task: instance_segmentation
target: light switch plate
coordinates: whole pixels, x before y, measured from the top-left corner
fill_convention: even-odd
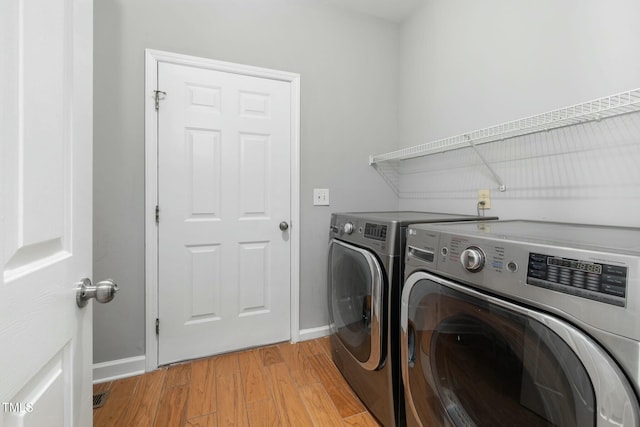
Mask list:
[[[316,206],[329,206],[329,189],[314,188],[313,193],[313,204]]]

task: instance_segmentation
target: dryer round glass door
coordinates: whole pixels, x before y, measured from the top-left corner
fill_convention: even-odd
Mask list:
[[[408,278],[403,292],[401,321],[402,331],[402,365],[408,412],[418,425],[490,426],[505,425],[540,426],[571,426],[622,425],[609,422],[626,420],[631,425],[638,425],[637,400],[623,373],[604,351],[586,335],[562,320],[474,291],[455,283],[424,273],[417,273]]]
[[[329,291],[330,320],[332,333],[336,334],[355,359],[364,367],[372,370],[378,367],[381,357],[381,305],[383,282],[382,270],[380,264],[372,253],[357,247],[334,239],[330,244],[328,281]]]

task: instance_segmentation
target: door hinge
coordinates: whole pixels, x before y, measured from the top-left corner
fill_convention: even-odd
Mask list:
[[[156,335],[159,335],[159,318],[156,318],[155,323],[155,327]]]
[[[158,90],[154,90],[155,106],[155,110],[159,112],[159,108],[160,100],[163,100],[166,95],[166,92]]]
[[[159,224],[159,205],[156,205],[155,210],[155,220],[156,224]]]

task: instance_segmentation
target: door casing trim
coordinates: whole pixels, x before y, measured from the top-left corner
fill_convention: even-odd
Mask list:
[[[291,86],[291,150],[290,154],[291,170],[290,240],[291,244],[290,296],[290,341],[294,343],[300,341],[299,318],[300,288],[300,131],[300,74],[197,57],[152,49],[145,49],[145,90],[144,94],[145,126],[145,288],[145,365],[147,373],[158,368],[158,343],[155,328],[155,320],[158,316],[158,231],[155,219],[155,209],[158,202],[158,180],[157,169],[158,159],[157,146],[158,140],[154,90],[162,88],[157,88],[157,77],[158,63],[163,62],[237,74],[289,82]]]

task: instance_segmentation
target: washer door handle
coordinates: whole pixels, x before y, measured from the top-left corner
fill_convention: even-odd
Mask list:
[[[370,333],[371,327],[372,303],[372,299],[371,295],[367,295],[363,300],[362,315],[362,320],[364,324],[365,329]]]
[[[408,350],[407,354],[408,364],[409,368],[414,368],[416,359],[415,338],[415,329],[411,320],[409,320],[407,330],[407,344]]]

